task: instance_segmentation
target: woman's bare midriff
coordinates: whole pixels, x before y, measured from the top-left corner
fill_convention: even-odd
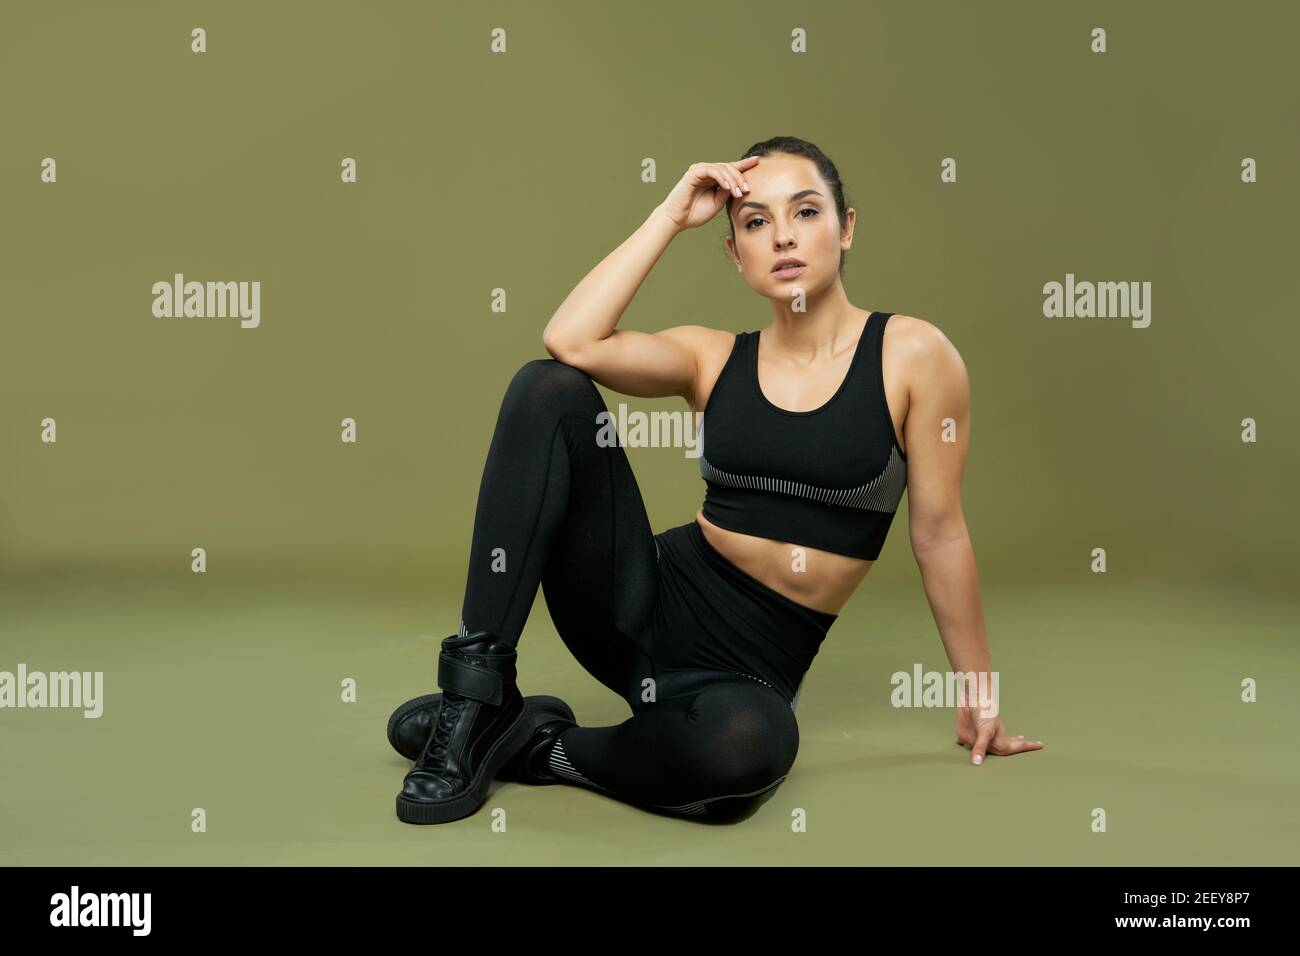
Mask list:
[[[797,603],[831,614],[838,614],[875,562],[795,544],[731,531],[714,525],[705,518],[701,506],[695,517],[710,545],[744,572]]]

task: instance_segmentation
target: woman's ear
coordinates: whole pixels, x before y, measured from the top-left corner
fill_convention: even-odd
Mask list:
[[[850,206],[846,211],[845,222],[841,229],[841,243],[848,243],[842,247],[844,251],[848,251],[851,246],[853,234],[856,223],[856,211]]]
[[[730,236],[724,238],[724,245],[736,266],[738,272],[743,272],[743,266],[740,260],[738,253],[735,249],[734,243]]]

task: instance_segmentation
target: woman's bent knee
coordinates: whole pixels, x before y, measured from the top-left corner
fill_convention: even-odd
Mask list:
[[[535,359],[527,362],[518,369],[507,388],[505,403],[508,407],[525,410],[530,413],[560,410],[594,414],[606,407],[592,379],[582,370],[553,359]]]
[[[554,359],[535,359],[524,363],[516,373],[513,380],[530,389],[549,391],[576,389],[584,392],[594,387],[594,383],[590,376],[583,370]]]

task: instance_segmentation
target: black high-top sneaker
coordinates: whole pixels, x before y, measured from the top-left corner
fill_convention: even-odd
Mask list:
[[[548,762],[542,755],[552,738],[577,723],[573,710],[561,698],[545,695],[524,697],[532,731],[529,741],[508,760],[497,773],[495,779],[537,785],[559,784],[565,782],[549,770]],[[413,698],[398,706],[390,716],[387,728],[388,740],[398,754],[415,761],[422,751],[443,695],[432,694]]]
[[[402,703],[390,714],[386,729],[387,740],[398,754],[411,761],[417,760],[423,750],[443,696],[440,692],[412,698]],[[529,712],[532,727],[536,735],[539,722],[562,716],[577,723],[572,709],[560,698],[547,695],[530,695],[524,697],[525,706]],[[519,780],[518,775],[511,772],[524,752],[530,748],[526,745],[509,760],[496,775],[497,780]]]
[[[516,684],[516,648],[496,641],[490,632],[480,631],[462,637],[452,636],[444,639],[439,659],[438,683],[444,692],[431,722],[427,742],[396,800],[397,815],[403,822],[422,824],[450,822],[474,814],[485,802],[490,783],[502,766],[531,738],[533,727]]]

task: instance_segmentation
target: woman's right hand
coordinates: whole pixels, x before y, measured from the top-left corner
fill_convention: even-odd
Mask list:
[[[751,156],[737,162],[693,163],[658,208],[681,230],[699,227],[712,220],[725,203],[728,197],[739,198],[749,191],[743,172],[756,165],[761,157]]]

